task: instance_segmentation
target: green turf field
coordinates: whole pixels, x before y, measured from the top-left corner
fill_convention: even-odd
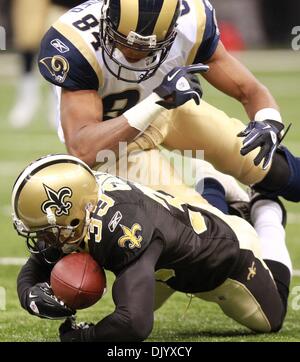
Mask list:
[[[10,215],[10,195],[13,182],[19,172],[32,160],[42,155],[64,151],[64,146],[60,144],[56,135],[47,122],[47,87],[44,83],[41,89],[43,102],[32,124],[24,130],[13,130],[9,125],[7,119],[8,110],[12,106],[15,94],[14,87],[17,82],[15,57],[2,57],[0,61],[0,225],[1,234],[0,245],[0,261],[7,257],[25,257],[27,254],[24,241],[13,231]],[[148,340],[153,341],[300,341],[300,277],[294,277],[292,288],[299,286],[298,298],[296,289],[291,293],[288,312],[284,328],[280,333],[271,335],[255,335],[224,316],[217,307],[194,298],[188,310],[189,298],[182,294],[176,294],[156,313],[154,330]],[[293,52],[279,53],[266,52],[268,53],[253,53],[242,56],[260,80],[269,87],[281,106],[282,113],[287,122],[293,122],[293,126],[286,140],[286,144],[295,152],[300,155],[300,78],[299,55]],[[0,341],[57,341],[57,330],[59,322],[42,320],[32,317],[20,308],[16,294],[16,279],[20,266],[10,265],[0,265],[0,292],[6,290],[6,310],[0,310]],[[294,270],[300,271],[300,205],[287,203],[289,218],[287,229],[287,241],[292,257]],[[233,116],[247,121],[243,110],[238,103],[204,85],[205,99]],[[78,319],[95,322],[113,310],[113,304],[110,297],[110,289],[113,277],[109,275],[108,292],[101,301],[91,308],[78,313]],[[288,66],[284,67],[285,61]]]

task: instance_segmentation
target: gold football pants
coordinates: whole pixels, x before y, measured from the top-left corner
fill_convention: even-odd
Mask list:
[[[165,111],[149,126],[145,132],[134,141],[128,145],[128,154],[118,160],[116,168],[108,170],[98,165],[95,169],[109,172],[146,185],[159,190],[165,191],[183,198],[191,204],[195,198],[199,202],[199,195],[192,188],[185,185],[180,174],[176,172],[173,165],[166,160],[159,148],[163,146],[171,151],[176,150],[181,152],[188,151],[194,154],[198,151],[204,150],[204,159],[214,165],[217,170],[230,175],[247,185],[259,182],[265,177],[266,173],[260,166],[256,167],[253,162],[259,150],[253,151],[244,157],[239,154],[242,146],[242,139],[237,137],[237,134],[246,127],[241,121],[229,117],[223,112],[203,101],[198,107],[193,100],[174,110]],[[127,167],[126,172],[122,172],[125,163]]]
[[[246,127],[241,121],[234,118],[230,118],[223,112],[203,101],[198,107],[193,100],[174,110],[162,112],[159,118],[134,142],[135,146],[144,149],[154,148],[158,143],[170,150],[179,150],[177,151],[191,150],[195,154],[197,150],[203,150],[205,160],[213,164],[216,169],[223,173],[231,175],[244,184],[248,185],[260,182],[266,176],[266,172],[260,166],[256,167],[253,162],[254,159],[258,153],[257,149],[245,156],[240,155],[240,150],[242,146],[242,139],[237,137],[238,133]]]

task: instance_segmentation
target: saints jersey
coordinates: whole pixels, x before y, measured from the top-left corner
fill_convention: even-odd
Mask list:
[[[159,240],[163,243],[163,250],[156,264],[156,279],[164,281],[174,289],[185,292],[198,292],[212,289],[223,282],[232,270],[239,254],[239,243],[235,235],[228,225],[214,214],[206,210],[186,204],[173,196],[153,190],[135,183],[126,182],[119,178],[107,174],[99,173],[98,178],[101,190],[98,204],[92,215],[88,236],[90,253],[104,268],[112,271],[117,274],[139,258],[147,249],[152,242]]]
[[[65,14],[51,27],[42,40],[39,58],[39,66],[41,74],[50,82],[60,87],[72,90],[97,90],[103,99],[104,109],[104,119],[114,118],[122,114],[151,93],[154,88],[158,86],[165,75],[174,67],[207,61],[214,53],[219,40],[219,32],[216,23],[214,10],[208,0],[195,0],[183,1],[183,8],[178,22],[176,39],[167,58],[157,71],[153,77],[138,84],[132,84],[118,79],[111,74],[104,64],[99,37],[99,21],[103,0],[90,0],[72,9]],[[126,78],[138,80],[139,74],[127,70]],[[134,64],[138,67],[146,64],[147,58]],[[119,58],[126,64],[126,60],[120,51]],[[112,68],[116,65],[111,61],[110,65]]]

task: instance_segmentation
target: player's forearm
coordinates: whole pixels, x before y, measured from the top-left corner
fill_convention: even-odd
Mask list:
[[[258,82],[244,92],[241,93],[241,98],[240,100],[244,107],[247,113],[250,120],[254,120],[257,112],[263,109],[268,108],[279,110],[279,108],[275,100],[267,88]]]
[[[85,126],[78,131],[75,136],[68,138],[66,136],[66,145],[69,153],[85,161],[89,166],[93,167],[95,163],[101,161],[101,155],[100,151],[108,150],[112,150],[117,156],[119,148],[119,142],[130,142],[138,135],[139,131],[129,125],[125,117],[121,116],[107,121],[96,123],[91,123]]]
[[[210,69],[208,73],[203,75],[209,83],[224,93],[236,99],[242,103],[247,113],[250,120],[254,120],[256,113],[262,109],[267,108],[279,109],[275,100],[267,88],[257,80],[253,74],[242,64],[228,52],[220,41],[216,51],[208,63]]]
[[[118,156],[119,146],[119,142],[130,142],[137,136],[145,131],[149,126],[165,109],[164,107],[155,102],[163,100],[154,92],[149,96],[127,111],[121,116],[106,121],[102,121],[102,112],[99,97],[93,93],[87,93],[87,99],[96,100],[91,112],[91,110],[82,113],[81,108],[66,106],[63,107],[62,116],[62,122],[66,143],[68,150],[71,154],[80,158],[92,167],[95,163],[103,162],[107,156],[103,151],[108,150],[114,151],[116,156]],[[77,125],[74,131],[73,124]],[[86,94],[80,92],[81,96]]]
[[[110,315],[106,317],[97,324],[85,330],[81,330],[80,340],[90,342],[140,342],[146,339],[150,335],[152,328],[153,322],[153,318],[151,314],[147,316],[144,316],[144,322],[138,322],[138,326],[134,325],[134,321],[130,320],[130,316],[126,313],[121,313],[120,311],[116,311]],[[149,323],[145,320],[150,318]],[[147,328],[147,324],[151,326],[150,328]],[[145,328],[142,327],[143,324]]]
[[[150,334],[153,327],[154,317],[153,313],[155,284],[154,275],[154,267],[162,250],[163,246],[160,240],[153,240],[141,257],[120,273],[117,278],[113,286],[112,293],[116,308],[114,312],[89,329],[81,331],[81,338],[86,341],[113,341],[136,342],[145,340]]]

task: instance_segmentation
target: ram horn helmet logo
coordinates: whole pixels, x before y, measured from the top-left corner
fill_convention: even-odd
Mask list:
[[[48,186],[44,184],[43,185],[48,198],[42,205],[42,210],[46,215],[47,213],[46,209],[51,208],[55,208],[55,215],[58,216],[65,215],[69,215],[69,211],[72,206],[72,204],[70,201],[66,202],[64,201],[65,197],[71,197],[72,195],[72,191],[69,187],[64,187],[57,191],[57,192]]]

